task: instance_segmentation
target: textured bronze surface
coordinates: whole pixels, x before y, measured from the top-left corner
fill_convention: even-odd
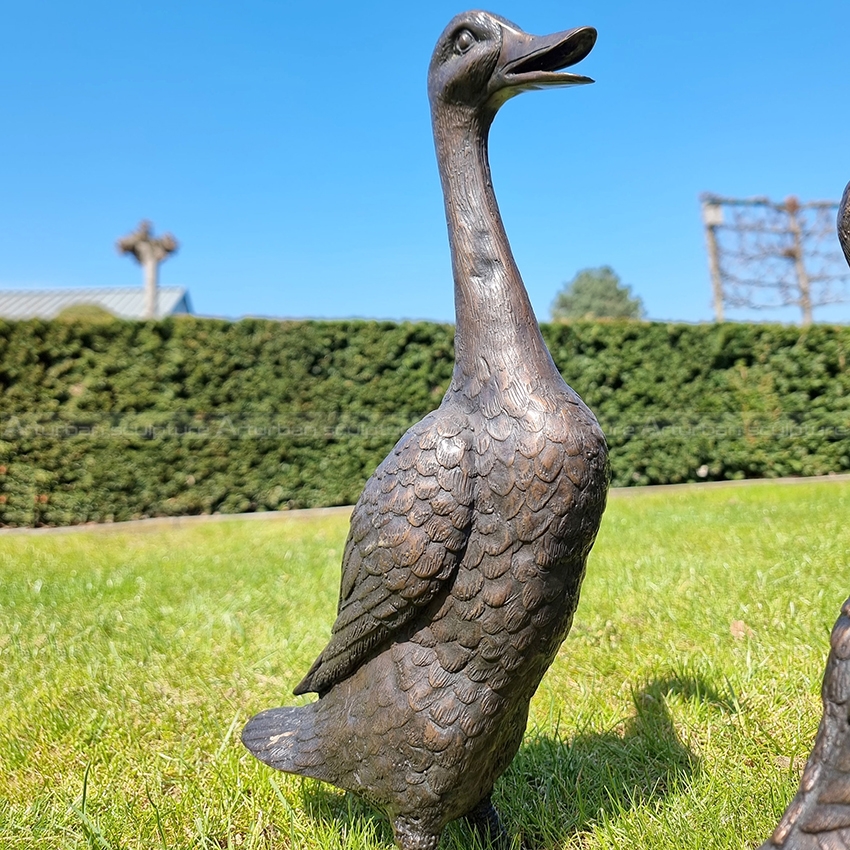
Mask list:
[[[456,16],[438,40],[428,78],[435,142],[445,201],[455,285],[456,361],[452,382],[439,408],[410,428],[368,482],[354,510],[344,555],[338,615],[328,644],[294,692],[320,694],[316,703],[264,711],[246,724],[242,741],[259,759],[280,770],[317,778],[357,792],[388,813],[401,850],[435,848],[445,823],[464,816],[484,835],[504,843],[504,832],[489,799],[495,781],[512,760],[522,741],[530,699],[570,628],[587,559],[604,510],[608,481],[606,442],[593,415],[561,377],[546,348],[508,244],[492,188],[487,152],[488,129],[500,105],[525,89],[592,82],[588,78],[558,71],[585,58],[596,40],[593,28],[580,28],[546,37],[532,37],[498,16],[478,11]]]
[[[822,688],[823,713],[814,748],[805,768],[798,793],[785,812],[775,832],[759,850],[850,850],[850,599],[847,599],[832,633],[831,647]],[[850,266],[850,183],[841,200],[837,220],[838,239]]]
[[[799,792],[789,806],[772,837],[762,845],[761,850],[850,850],[850,599],[847,599],[832,633],[831,648],[822,689],[824,711],[813,751],[804,770]]]
[[[845,189],[839,208],[837,223],[837,227],[840,243],[849,266],[850,264],[850,182]]]

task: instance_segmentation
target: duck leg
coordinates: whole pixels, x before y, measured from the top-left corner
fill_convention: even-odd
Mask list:
[[[489,794],[463,817],[479,836],[485,846],[489,845],[496,850],[510,850],[510,839],[503,825],[498,812],[493,805]]]
[[[392,826],[396,843],[400,850],[436,850],[441,834],[424,826],[419,818],[399,816],[392,820]]]

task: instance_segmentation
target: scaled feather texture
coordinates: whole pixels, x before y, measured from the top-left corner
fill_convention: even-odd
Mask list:
[[[805,768],[798,793],[786,811],[772,837],[762,846],[761,850],[850,850],[850,599],[847,599],[832,633],[831,647],[822,689],[824,711],[813,751]]]
[[[489,173],[486,135],[500,105],[525,89],[589,83],[590,79],[561,71],[582,59],[593,46],[596,31],[585,27],[545,37],[530,36],[498,16],[472,11],[453,19],[438,42],[429,72],[429,94],[452,253],[457,324],[455,371],[442,405],[407,432],[369,480],[353,512],[343,560],[338,611],[329,642],[294,692],[319,694],[316,703],[264,711],[246,724],[242,739],[254,755],[274,768],[327,781],[360,794],[389,814],[401,850],[434,849],[447,822],[464,816],[483,837],[506,846],[506,836],[490,798],[494,783],[511,762],[523,739],[530,700],[571,626],[588,555],[597,533],[605,504],[609,476],[605,439],[592,413],[563,380],[546,349],[501,223]]]
[[[823,714],[813,750],[805,768],[798,793],[785,812],[775,832],[759,850],[850,850],[850,599],[847,599],[831,636],[831,647],[822,688]],[[850,183],[841,199],[837,220],[838,238],[847,261],[850,265]]]

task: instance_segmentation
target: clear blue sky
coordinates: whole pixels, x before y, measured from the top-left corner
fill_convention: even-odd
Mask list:
[[[180,239],[181,252],[162,267],[161,283],[188,286],[197,313],[221,316],[453,318],[451,271],[424,83],[433,43],[450,18],[465,7],[455,2],[404,3],[181,0],[177,3],[117,3],[112,0],[30,0],[5,4],[0,39],[0,288],[141,285],[141,272],[112,245],[144,216]],[[494,181],[506,226],[538,316],[545,320],[556,291],[581,268],[609,263],[643,299],[652,319],[710,320],[710,289],[698,203],[699,192],[837,200],[850,175],[850,1],[716,0],[709,2],[502,0],[491,8],[537,34],[589,23],[599,30],[598,46],[577,70],[598,80],[592,87],[529,93],[506,104],[493,127],[491,149]],[[850,321],[850,306],[817,311],[818,320]]]

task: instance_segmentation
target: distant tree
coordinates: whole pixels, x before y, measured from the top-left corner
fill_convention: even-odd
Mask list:
[[[580,270],[575,276],[557,295],[551,306],[552,321],[567,321],[577,319],[612,318],[639,319],[645,315],[641,299],[637,296],[633,296],[629,287],[622,284],[620,278],[610,266]]]
[[[115,320],[115,316],[100,305],[89,303],[78,303],[64,308],[57,314],[56,318],[61,321],[66,321],[70,322],[77,321],[96,323],[110,322]]]

